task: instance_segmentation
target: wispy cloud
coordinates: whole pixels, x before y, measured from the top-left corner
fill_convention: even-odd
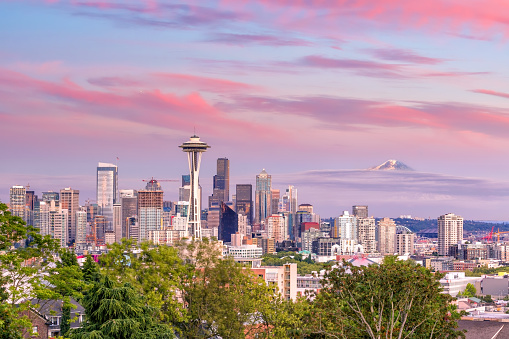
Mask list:
[[[509,93],[499,92],[491,90],[481,89],[475,89],[477,90],[472,90],[472,92],[481,94],[485,94],[489,95],[496,96],[509,99]]]
[[[313,44],[309,41],[303,39],[295,38],[291,38],[279,37],[274,35],[258,34],[243,34],[221,33],[214,33],[204,41],[210,42],[221,43],[232,45],[238,45],[242,46],[247,45],[262,45],[278,47],[279,46],[312,46]]]
[[[390,48],[383,48],[379,49],[371,49],[367,50],[371,55],[379,59],[391,61],[396,61],[412,63],[417,64],[437,65],[445,61],[439,58],[435,58],[427,57],[420,55],[411,50],[406,49]]]

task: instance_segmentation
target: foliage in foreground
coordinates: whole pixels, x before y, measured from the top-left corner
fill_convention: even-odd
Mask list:
[[[392,257],[386,257],[383,264],[359,267],[344,262],[342,267],[331,270],[326,274],[324,287],[313,302],[308,318],[311,324],[311,332],[321,334],[325,337],[358,338],[455,338],[464,336],[462,332],[456,330],[458,320],[461,315],[450,302],[454,299],[447,294],[441,294],[440,275],[433,275],[429,270],[410,261],[400,261]]]

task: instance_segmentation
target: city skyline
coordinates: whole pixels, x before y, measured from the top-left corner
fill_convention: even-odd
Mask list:
[[[311,203],[322,217],[337,216],[354,204],[369,205],[372,215],[395,217],[401,214],[435,218],[451,211],[467,219],[509,220],[509,178],[506,151],[509,147],[509,90],[506,79],[509,73],[504,56],[508,55],[509,6],[495,0],[460,2],[437,0],[421,3],[396,0],[367,3],[332,1],[289,2],[285,1],[223,1],[183,2],[158,0],[150,1],[41,2],[28,0],[0,2],[0,38],[4,45],[0,54],[0,132],[3,151],[0,169],[0,201],[8,203],[10,186],[29,184],[36,194],[50,190],[58,192],[67,186],[80,191],[80,203],[95,197],[95,168],[98,162],[114,163],[118,156],[118,189],[141,189],[145,178],[178,179],[189,171],[178,145],[195,132],[212,147],[203,160],[200,178],[204,198],[212,194],[212,182],[218,157],[230,159],[230,191],[238,184],[255,184],[255,175],[265,168],[272,177],[272,187],[282,191],[291,184],[299,190],[299,203]],[[414,168],[414,172],[369,172],[364,170],[390,159],[397,159]],[[162,183],[166,200],[177,200],[179,183]]]

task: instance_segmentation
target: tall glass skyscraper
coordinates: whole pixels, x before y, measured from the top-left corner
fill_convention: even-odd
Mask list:
[[[261,173],[256,176],[255,204],[255,223],[260,223],[264,222],[267,217],[272,213],[271,205],[272,201],[271,182],[271,176],[263,169]]]
[[[108,163],[103,163],[99,162],[97,169],[97,184],[96,188],[97,196],[97,204],[99,208],[99,213],[106,218],[106,230],[111,230],[113,219],[113,205],[118,202],[118,168],[116,165]]]

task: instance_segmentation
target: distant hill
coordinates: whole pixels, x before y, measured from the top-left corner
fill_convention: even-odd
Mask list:
[[[494,227],[494,230],[500,229],[500,231],[509,231],[509,223],[504,223],[498,224],[487,222],[468,220],[464,220],[464,230],[471,232],[475,231],[488,232]],[[433,219],[419,220],[409,219],[395,218],[395,224],[405,226],[414,232],[418,232],[425,229],[432,228],[437,228],[437,219]]]
[[[381,171],[412,171],[414,170],[405,164],[397,160],[392,159],[386,161],[380,165],[369,168],[368,170]]]

